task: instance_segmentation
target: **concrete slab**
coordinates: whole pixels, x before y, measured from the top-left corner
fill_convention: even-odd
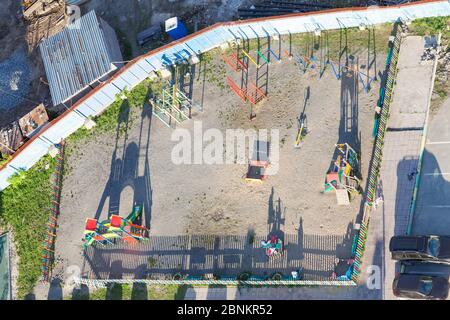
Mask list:
[[[433,71],[432,67],[433,63],[427,62],[426,64],[422,64],[418,66],[405,69],[401,68],[396,81],[402,85],[402,90],[396,90],[394,94],[396,98],[395,100],[394,109],[398,104],[400,113],[414,114],[415,113],[425,113],[427,109],[429,91],[430,87],[427,82],[431,80]]]
[[[423,53],[425,42],[424,38],[420,36],[408,36],[402,40],[400,51],[400,58],[398,64],[398,68],[401,69],[415,67],[421,63],[421,57]]]

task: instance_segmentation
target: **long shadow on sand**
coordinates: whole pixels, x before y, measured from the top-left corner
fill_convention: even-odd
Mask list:
[[[146,103],[142,108],[142,112],[140,116],[140,131],[138,141],[129,141],[130,119],[130,108],[127,100],[124,100],[120,112],[116,132],[116,137],[114,150],[112,154],[110,176],[99,203],[95,218],[100,220],[101,214],[104,210],[107,200],[109,200],[108,211],[108,218],[114,214],[123,216],[128,213],[119,212],[122,191],[128,187],[133,191],[133,202],[129,208],[130,213],[134,205],[143,205],[144,209],[144,216],[143,217],[146,228],[150,227],[152,200],[151,176],[149,162],[149,154],[152,114],[151,108]]]
[[[151,236],[149,241],[133,244],[127,244],[119,241],[115,246],[93,247],[88,248],[85,253],[88,268],[83,272],[85,276],[101,279],[133,278],[140,279],[149,276],[160,279],[171,278],[174,274],[179,272],[191,275],[202,275],[209,274],[235,276],[243,272],[251,272],[256,275],[267,276],[274,272],[280,272],[287,275],[294,270],[303,268],[305,279],[314,280],[325,280],[330,279],[335,266],[336,258],[343,258],[351,245],[351,225],[349,225],[347,234],[342,236],[334,235],[312,235],[304,234],[301,227],[296,234],[284,234],[285,246],[282,256],[276,259],[270,259],[265,255],[265,250],[260,247],[260,242],[267,239],[266,235],[260,236],[250,232],[246,235],[227,235],[223,236],[209,235]]]

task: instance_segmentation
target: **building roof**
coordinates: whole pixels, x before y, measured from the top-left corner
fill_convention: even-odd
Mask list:
[[[117,68],[113,63],[116,55],[113,51],[107,31],[103,23],[98,19],[94,10],[91,11],[67,26],[60,32],[48,38],[43,40],[39,46],[46,72],[52,98],[54,106],[62,103],[79,93],[91,84]]]
[[[23,135],[29,138],[40,128],[48,122],[49,120],[46,110],[43,104],[40,104],[34,109],[19,120],[19,125]]]
[[[17,121],[16,121],[1,129],[0,130],[0,153],[12,155],[22,145],[24,141],[19,125]]]

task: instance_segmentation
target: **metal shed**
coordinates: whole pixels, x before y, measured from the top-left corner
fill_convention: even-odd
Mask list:
[[[98,80],[106,78],[105,77],[122,66],[122,56],[120,52],[118,41],[113,29],[92,10],[91,11],[67,26],[60,32],[48,38],[43,40],[39,46],[48,80],[53,103],[55,106],[60,104],[80,93]]]

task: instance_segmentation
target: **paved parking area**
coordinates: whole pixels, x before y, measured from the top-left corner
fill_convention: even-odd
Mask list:
[[[450,146],[450,98],[444,104],[436,115],[430,121],[426,147],[425,147],[421,177],[418,193],[416,212],[414,216],[412,233],[417,235],[422,234],[450,235],[450,154],[449,150]]]
[[[450,146],[450,98],[443,105],[437,114],[430,120],[426,146],[424,151],[421,178],[418,192],[417,203],[412,226],[412,235],[450,235],[450,154],[449,150]],[[405,266],[404,272],[411,273],[417,273],[440,276],[450,279],[450,266],[437,264],[423,263],[416,263],[411,266]]]

